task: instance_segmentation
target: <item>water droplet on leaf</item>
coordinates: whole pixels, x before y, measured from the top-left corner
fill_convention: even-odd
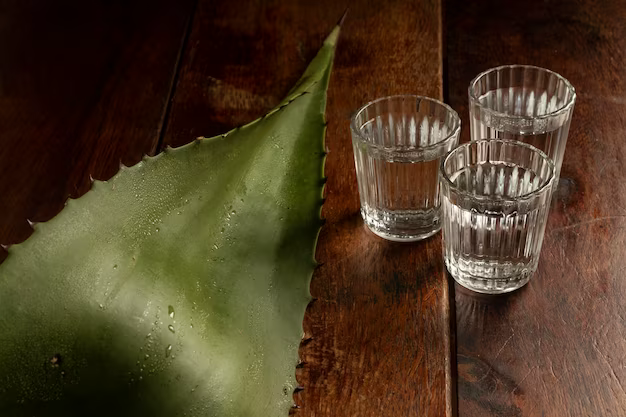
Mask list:
[[[60,366],[62,362],[62,358],[60,354],[54,354],[50,360],[51,365],[56,368]]]

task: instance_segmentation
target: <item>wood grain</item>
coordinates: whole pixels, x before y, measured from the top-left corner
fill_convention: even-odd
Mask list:
[[[449,299],[439,236],[421,243],[406,245],[387,242],[372,235],[364,228],[360,215],[351,141],[348,126],[351,113],[364,103],[380,96],[402,93],[415,93],[437,97],[442,95],[441,38],[441,9],[438,1],[410,2],[338,1],[271,1],[236,4],[231,1],[201,1],[198,9],[180,74],[164,144],[178,146],[200,135],[215,135],[259,117],[279,101],[297,79],[348,5],[350,10],[342,30],[328,96],[326,145],[329,152],[326,163],[326,202],[322,211],[327,221],[320,236],[316,258],[323,264],[314,275],[311,290],[317,300],[310,305],[305,318],[305,341],[299,353],[304,362],[297,377],[304,388],[295,395],[301,416],[451,415],[454,396],[450,379]]]
[[[45,221],[57,213],[68,196],[78,197],[90,188],[90,176],[99,179],[107,179],[118,171],[120,160],[129,166],[136,163],[143,154],[155,151],[180,47],[193,8],[191,1],[139,0],[128,2],[60,0],[55,2],[11,1],[3,3],[0,30],[0,193],[0,243],[15,243],[23,240],[32,232],[26,220]]]
[[[509,296],[499,297],[476,296],[456,286],[459,414],[463,416],[626,416],[626,313],[623,299],[626,292],[626,191],[623,169],[626,163],[626,8],[621,2],[584,0],[539,2],[485,1],[474,3],[455,0],[447,3],[447,45],[450,103],[464,118],[464,138],[469,139],[467,116],[467,86],[474,75],[492,66],[513,63],[540,65],[559,72],[571,81],[577,90],[577,99],[558,190],[553,202],[538,271],[527,287]]]

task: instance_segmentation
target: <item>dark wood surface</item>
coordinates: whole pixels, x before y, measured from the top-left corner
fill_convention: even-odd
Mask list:
[[[192,1],[140,0],[128,2],[61,0],[52,2],[34,1],[8,1],[1,6],[0,43],[0,243],[7,244],[20,242],[30,235],[31,229],[26,220],[46,221],[59,212],[68,196],[80,196],[90,188],[90,176],[99,179],[107,179],[117,172],[121,161],[128,165],[138,162],[142,155],[156,150],[163,118],[180,47],[193,6]]]
[[[464,138],[469,139],[467,100],[467,86],[474,75],[492,66],[511,63],[534,64],[555,70],[570,80],[577,90],[577,98],[558,190],[552,206],[538,271],[526,288],[505,297],[479,297],[456,288],[459,416],[626,416],[626,279],[626,186],[624,182],[626,155],[626,5],[618,1],[563,0],[522,2],[494,0],[471,2],[453,0],[447,3],[447,45],[450,103],[464,118]]]
[[[449,302],[447,283],[442,263],[439,236],[415,245],[394,244],[375,237],[365,229],[359,214],[359,205],[351,142],[348,125],[351,113],[367,101],[384,95],[412,92],[438,97],[442,96],[441,35],[441,11],[438,1],[415,2],[329,1],[311,2],[302,0],[255,2],[245,5],[230,1],[200,2],[184,58],[163,145],[179,146],[197,136],[218,134],[256,118],[276,104],[298,78],[347,6],[351,8],[342,30],[329,89],[327,113],[328,126],[326,140],[328,154],[325,171],[328,178],[323,215],[327,221],[319,240],[316,259],[323,264],[314,275],[311,290],[317,300],[310,305],[305,318],[305,342],[299,351],[304,364],[298,371],[298,379],[304,389],[296,394],[297,414],[304,416],[365,416],[398,415],[451,416],[453,383],[450,379]]]

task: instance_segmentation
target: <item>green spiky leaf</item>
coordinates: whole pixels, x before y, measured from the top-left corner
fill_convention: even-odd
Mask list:
[[[277,108],[259,120],[219,137],[202,139],[125,168],[107,182],[94,182],[92,190],[78,200],[70,200],[58,217],[37,226],[31,239],[10,249],[8,258],[0,267],[0,416],[285,416],[291,406],[304,311],[310,299],[309,284],[314,267],[313,251],[319,230],[323,174],[326,89],[339,28],[335,28],[295,88]]]

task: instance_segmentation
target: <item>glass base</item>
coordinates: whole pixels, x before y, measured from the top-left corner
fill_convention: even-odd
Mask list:
[[[479,293],[490,294],[502,294],[514,291],[522,287],[527,284],[534,273],[534,269],[524,269],[521,273],[504,277],[490,278],[472,275],[458,268],[457,264],[449,261],[444,255],[445,264],[447,269],[457,283],[468,289]]]
[[[440,231],[440,226],[433,230],[429,230],[424,232],[420,234],[392,234],[388,232],[375,229],[366,223],[370,231],[376,235],[387,240],[398,242],[413,242],[422,240],[430,237],[434,235]]]
[[[425,239],[439,232],[441,228],[441,224],[439,220],[439,213],[437,209],[425,210],[387,211],[362,209],[361,213],[365,223],[374,234],[387,240],[399,242],[412,242]]]

